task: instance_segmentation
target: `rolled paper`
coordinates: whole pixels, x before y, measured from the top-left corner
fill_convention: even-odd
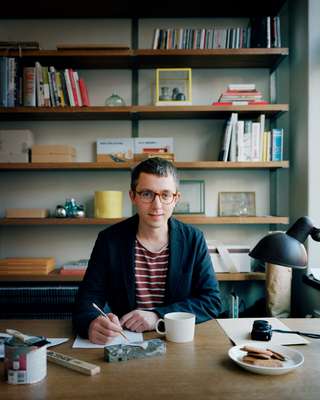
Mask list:
[[[123,199],[123,195],[121,191],[96,191],[94,201],[94,214],[95,218],[122,218],[122,212],[123,204],[122,206]]]

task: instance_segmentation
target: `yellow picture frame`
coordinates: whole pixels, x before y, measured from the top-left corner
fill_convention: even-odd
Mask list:
[[[179,106],[192,105],[192,68],[156,68],[155,87],[155,106]]]

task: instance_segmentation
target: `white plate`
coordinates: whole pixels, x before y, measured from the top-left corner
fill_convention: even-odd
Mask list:
[[[276,345],[271,345],[269,346],[264,343],[263,345],[255,345],[255,347],[268,348],[282,354],[286,357],[286,360],[282,362],[284,366],[280,367],[270,367],[258,366],[246,363],[242,361],[242,357],[247,353],[240,349],[246,345],[241,345],[232,347],[228,352],[229,357],[240,366],[245,369],[251,372],[264,375],[279,375],[284,374],[290,372],[295,369],[302,365],[304,361],[303,355],[298,351],[284,346]]]

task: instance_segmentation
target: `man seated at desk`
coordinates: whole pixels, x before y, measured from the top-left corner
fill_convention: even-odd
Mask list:
[[[196,324],[217,317],[221,309],[219,289],[205,240],[201,231],[192,226],[178,221],[172,217],[173,210],[179,199],[177,171],[171,162],[160,158],[151,158],[140,163],[132,170],[130,198],[137,211],[137,214],[100,232],[93,249],[87,270],[78,292],[73,320],[76,332],[94,343],[103,344],[110,342],[123,328],[138,332],[154,330],[158,319],[168,312],[185,311],[196,315]],[[91,304],[95,303],[107,313],[109,318],[101,317]]]

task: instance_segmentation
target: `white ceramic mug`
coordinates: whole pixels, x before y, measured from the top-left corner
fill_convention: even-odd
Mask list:
[[[166,335],[166,339],[173,342],[180,343],[188,342],[192,341],[194,337],[195,323],[195,315],[191,313],[183,312],[172,312],[164,315],[164,319],[158,319],[156,326],[156,332],[161,335]],[[159,331],[159,325],[162,321],[165,327],[165,331]]]

